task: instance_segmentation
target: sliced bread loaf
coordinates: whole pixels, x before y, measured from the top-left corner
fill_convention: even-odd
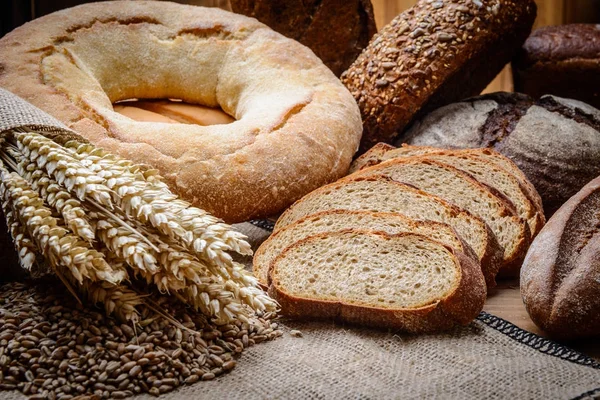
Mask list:
[[[507,275],[517,273],[531,241],[530,231],[526,222],[520,218],[508,207],[503,199],[495,195],[490,189],[467,174],[449,165],[424,158],[416,157],[402,159],[393,159],[357,172],[351,176],[385,175],[396,181],[412,185],[426,192],[437,196],[468,211],[484,220],[495,235],[503,251],[503,257],[502,268]]]
[[[528,197],[525,191],[521,186],[517,178],[506,170],[483,158],[463,152],[458,152],[450,150],[441,150],[424,153],[422,157],[447,164],[467,173],[481,183],[495,189],[510,202],[519,216],[527,221],[533,237],[536,235],[544,224],[543,210],[538,210],[532,201]],[[395,158],[404,158],[413,157],[413,149],[411,145],[387,152],[388,155],[393,154]],[[387,159],[387,155],[383,154],[381,159]]]
[[[363,229],[380,231],[390,234],[409,232],[421,234],[459,251],[474,259],[479,264],[478,257],[470,247],[456,233],[450,226],[442,223],[429,221],[416,221],[401,214],[395,213],[378,213],[365,211],[331,210],[309,215],[275,232],[258,248],[254,255],[253,262],[253,272],[261,285],[267,286],[267,278],[269,267],[274,259],[287,247],[298,241],[310,236],[326,232],[338,231],[346,229]]]
[[[329,185],[324,186],[308,194],[285,211],[277,221],[274,232],[280,231],[284,227],[309,215],[322,211],[338,209],[347,210],[363,210],[375,212],[397,212],[416,220],[422,221],[427,220],[449,224],[459,235],[476,252],[489,288],[495,286],[495,277],[498,272],[502,258],[502,252],[495,237],[483,220],[435,196],[428,194],[409,185],[396,182],[386,177],[359,177],[345,179]]]
[[[332,319],[350,323],[415,333],[440,331],[471,322],[481,311],[487,294],[484,279],[476,263],[454,250],[424,236],[413,234],[388,235],[380,232],[357,230],[337,231],[308,237],[287,248],[272,263],[269,292],[280,304],[284,315],[295,318],[310,319]]]

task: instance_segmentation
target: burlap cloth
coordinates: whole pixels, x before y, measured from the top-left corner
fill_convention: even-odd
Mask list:
[[[409,399],[441,398],[472,399],[600,399],[600,364],[573,350],[520,329],[507,322],[484,312],[471,325],[444,334],[413,336],[320,322],[304,323],[284,320],[281,324],[286,332],[283,337],[251,347],[243,352],[232,372],[208,382],[200,382],[160,396],[164,399],[198,399],[202,398],[253,399],[271,398],[284,399],[334,399],[343,398],[366,399],[394,398]],[[0,132],[20,126],[40,128],[54,132],[61,132],[65,126],[0,88]],[[269,221],[254,221],[234,226],[248,235],[255,248],[271,233]],[[20,399],[26,397],[17,392],[0,392],[0,399]],[[303,337],[294,337],[286,333],[291,329],[301,330]],[[152,399],[150,395],[140,395],[135,399]],[[0,253],[0,260],[6,260],[5,255]]]

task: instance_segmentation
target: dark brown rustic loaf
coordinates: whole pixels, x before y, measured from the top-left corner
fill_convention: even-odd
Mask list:
[[[230,0],[231,6],[234,12],[256,18],[276,31],[307,46],[338,76],[348,68],[366,46],[376,31],[376,27],[372,5],[370,0],[290,0],[283,1],[277,0]]]
[[[432,109],[479,93],[515,54],[529,34],[536,14],[536,7],[533,0],[459,0],[443,1],[421,0],[415,6],[399,15],[376,35],[352,66],[342,76],[342,80],[355,97],[361,110],[364,128],[361,150],[365,151],[378,141],[389,142],[408,125],[417,113]]]
[[[535,30],[525,43],[518,56],[513,63],[513,73],[515,84],[515,90],[537,98],[545,94],[550,94],[580,100],[596,107],[600,107],[600,25],[594,24],[569,24],[565,25],[545,27]]]
[[[561,207],[548,222],[531,246],[521,270],[521,294],[527,310],[533,321],[540,327],[555,337],[570,338],[600,335],[600,176],[589,183]]]
[[[588,182],[600,174],[600,111],[579,101],[550,96],[545,96],[536,101],[526,95],[513,93],[495,93],[469,99],[440,108],[414,123],[403,138],[398,141],[414,145],[447,148],[468,148],[491,147],[514,161],[536,188],[542,199],[547,218]]]

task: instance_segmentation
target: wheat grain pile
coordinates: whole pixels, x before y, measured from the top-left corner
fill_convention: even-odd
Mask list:
[[[166,319],[153,314],[151,309],[142,307],[139,324],[121,323],[90,307],[85,307],[57,284],[56,279],[47,277],[26,284],[14,282],[0,287],[0,390],[19,390],[33,400],[69,400],[75,398],[79,400],[120,399],[140,393],[160,394],[168,392],[179,386],[212,379],[234,368],[236,364],[235,358],[245,349],[255,344],[282,335],[276,323],[272,322],[269,313],[257,318],[258,326],[240,322],[218,325],[209,321],[203,314],[193,312],[172,296],[160,296],[156,300],[164,310],[182,323],[176,326]]]
[[[161,296],[169,296],[181,305],[189,307],[205,316],[207,322],[216,326],[232,325],[244,330],[264,328],[263,314],[274,315],[278,305],[258,287],[256,279],[232,258],[232,254],[251,255],[252,251],[245,237],[218,219],[180,199],[170,191],[155,170],[112,155],[87,143],[72,141],[60,144],[38,132],[20,128],[5,133],[0,142],[0,193],[2,208],[22,266],[33,277],[56,275],[76,300],[102,304],[106,314],[134,327],[151,313],[166,319],[174,326],[181,325],[155,300]]]

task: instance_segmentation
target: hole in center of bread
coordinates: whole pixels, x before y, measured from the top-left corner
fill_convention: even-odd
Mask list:
[[[228,124],[236,120],[219,108],[215,108],[194,104],[186,103],[180,100],[170,99],[147,100],[129,99],[131,100],[119,101],[113,105],[115,111],[123,115],[136,121],[145,122],[153,122],[174,123],[193,124],[205,126],[212,125]]]

